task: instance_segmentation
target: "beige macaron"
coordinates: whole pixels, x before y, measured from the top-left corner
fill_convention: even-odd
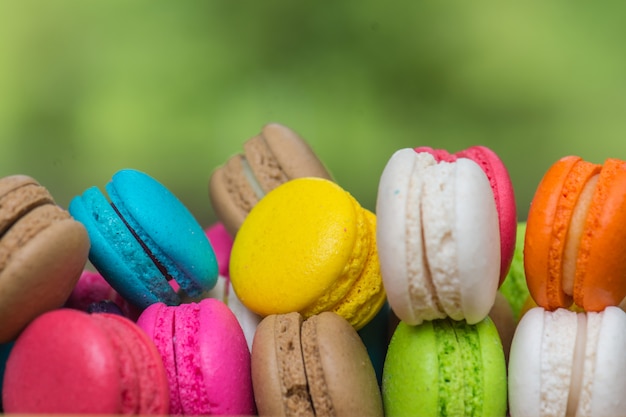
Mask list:
[[[90,245],[87,233],[83,225],[73,219],[67,211],[56,204],[47,189],[31,177],[23,175],[12,175],[0,179],[0,324],[0,343],[14,340],[23,328],[40,314],[63,305],[69,296],[86,264]]]
[[[259,134],[246,141],[243,146],[243,152],[234,155],[212,172],[209,182],[209,195],[212,206],[219,221],[223,223],[230,234],[235,235],[248,213],[265,194],[288,180],[303,177],[318,177],[331,179],[331,175],[306,141],[291,129],[280,124],[271,123],[264,126]]]
[[[345,319],[333,312],[324,312],[304,320],[300,314],[294,313],[268,316],[262,320],[257,329],[252,346],[251,361],[252,379],[256,405],[260,416],[383,416],[382,399],[373,367],[364,344],[355,330]]]

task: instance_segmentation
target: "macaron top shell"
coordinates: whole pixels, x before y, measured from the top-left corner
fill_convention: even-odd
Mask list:
[[[291,179],[303,177],[319,177],[331,180],[331,176],[308,144],[298,135],[288,127],[275,123],[264,125],[260,134],[246,141],[243,153],[232,156],[223,166],[219,167],[212,173],[209,183],[209,197],[218,218],[225,226],[231,235],[235,235],[248,213],[264,195],[281,184]]]
[[[0,179],[0,289],[0,343],[14,340],[22,329],[33,319],[44,312],[60,307],[70,294],[86,263],[90,244],[88,235],[82,224],[72,219],[68,212],[55,204],[53,198],[45,188],[28,176],[16,175]]]
[[[333,182],[319,178],[299,178],[283,184],[266,195],[252,210],[236,236],[231,255],[230,271],[232,284],[241,302],[253,311],[263,316],[298,311],[308,317],[323,311],[338,311],[357,328],[363,327],[384,305],[385,297],[376,254],[374,216],[361,207],[351,195]]]

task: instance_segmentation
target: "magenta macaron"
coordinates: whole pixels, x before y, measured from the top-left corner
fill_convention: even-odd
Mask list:
[[[222,301],[212,298],[206,298],[199,302],[185,303],[178,306],[168,306],[163,303],[155,303],[146,308],[136,322],[152,339],[161,355],[169,382],[171,403],[169,414],[174,415],[254,415],[256,411],[252,387],[250,354],[243,331],[236,318],[229,308]]]
[[[75,309],[63,308],[44,313],[34,320],[21,334],[16,341],[7,361],[2,396],[5,413],[34,414],[122,414],[165,415],[169,409],[169,391],[164,367],[156,347],[143,331],[132,321],[119,315],[106,313],[90,314]]]

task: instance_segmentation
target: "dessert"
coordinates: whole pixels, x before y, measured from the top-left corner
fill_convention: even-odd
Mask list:
[[[74,309],[62,308],[42,314],[29,324],[15,342],[7,361],[2,394],[5,413],[38,414],[127,414],[162,415],[167,414],[169,407],[169,392],[163,363],[154,345],[144,332],[132,321],[119,315],[102,313],[90,314]]]
[[[526,222],[518,222],[517,229],[515,250],[509,271],[504,281],[499,288],[499,290],[510,304],[516,321],[520,319],[524,309],[524,305],[529,301],[530,293],[526,281],[526,277],[524,269],[524,242],[526,227]]]
[[[86,269],[82,272],[78,281],[69,296],[64,306],[68,308],[72,308],[84,311],[89,311],[93,304],[108,301],[116,305],[124,316],[136,320],[140,312],[122,297],[98,272]]]
[[[524,263],[528,286],[535,303],[549,310],[568,307],[573,303],[586,311],[602,311],[605,307],[618,305],[626,297],[626,253],[622,249],[626,242],[626,162],[610,158],[601,165],[590,163],[577,156],[566,156],[554,163],[544,175],[534,195],[528,215],[524,251]]]
[[[22,175],[12,175],[0,179],[0,343],[8,342],[15,339],[28,323],[41,314],[62,306],[70,294],[86,263],[90,244],[87,233],[83,225],[73,219],[67,211],[56,204],[48,190],[31,177]]]
[[[386,164],[380,179],[376,204],[377,222],[377,238],[381,272],[391,308],[400,319],[410,325],[416,325],[426,320],[448,317],[458,320],[464,319],[471,324],[477,323],[487,316],[494,303],[499,282],[501,263],[501,250],[498,213],[489,179],[477,163],[467,158],[459,158],[453,162],[438,162],[429,152],[416,152],[408,147],[395,152]]]
[[[287,127],[274,122],[263,126],[261,133],[245,142],[243,146],[245,152],[232,156],[224,165],[214,169],[209,181],[209,195],[212,206],[217,216],[231,235],[235,235],[249,212],[264,195],[279,185],[291,179],[303,177],[319,177],[331,180],[331,176],[308,144],[298,135]]]
[[[162,303],[156,303],[146,308],[136,322],[154,342],[165,366],[170,393],[170,415],[255,415],[255,409],[250,370],[250,353],[242,330],[233,314],[223,302],[210,297],[197,303],[188,303],[177,306],[168,306]]]
[[[443,416],[504,416],[507,408],[507,379],[504,355],[496,328],[488,317],[472,326],[463,320],[457,321],[449,318],[425,321],[415,326],[400,321],[391,340],[384,366],[382,390],[385,412],[387,417],[404,416],[436,417]]]
[[[498,213],[501,249],[499,285],[503,282],[508,272],[514,252],[516,238],[517,212],[513,185],[506,167],[503,162],[495,152],[486,146],[476,145],[452,154],[443,149],[435,149],[428,147],[416,147],[415,152],[430,152],[438,162],[442,161],[453,162],[460,158],[468,158],[477,163],[484,171],[491,185]]]
[[[333,311],[345,318],[358,330],[370,321],[385,303],[385,293],[381,278],[375,238],[376,216],[362,207],[348,192],[332,181],[320,178],[298,178],[289,181],[272,190],[251,210],[235,238],[231,254],[230,271],[232,285],[239,299],[249,309],[262,316],[299,312],[306,318],[324,311]]]
[[[305,319],[298,313],[271,315],[264,318],[260,324],[254,339],[252,351],[252,378],[257,408],[260,416],[383,416],[382,400],[375,373],[364,345],[354,329],[345,319],[332,312],[323,312]]]
[[[622,415],[626,409],[626,357],[626,312],[610,305],[600,312],[575,312],[561,308],[551,311],[538,307],[530,309],[521,319],[514,337],[509,359],[509,409],[512,417],[524,416],[555,417],[568,415],[605,417]]]
[[[86,226],[91,242],[89,257],[90,261],[116,291],[137,308],[142,309],[155,302],[163,302],[169,305],[179,304],[181,300],[168,281],[173,279],[191,297],[215,286],[218,272],[215,255],[206,234],[186,207],[163,185],[145,173],[136,170],[126,169],[117,172],[106,186],[111,203],[97,187],[92,187],[70,201],[69,212]]]

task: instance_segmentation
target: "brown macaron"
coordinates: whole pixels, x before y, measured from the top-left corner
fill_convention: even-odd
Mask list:
[[[248,213],[265,194],[288,180],[303,177],[319,177],[331,180],[331,176],[306,141],[288,127],[275,123],[264,125],[260,134],[246,141],[243,146],[244,152],[234,155],[227,160],[225,164],[215,169],[211,175],[209,182],[209,197],[218,220],[222,222],[231,235],[235,236]]]
[[[294,313],[266,316],[257,327],[253,343],[251,357],[252,380],[256,404],[259,415],[276,416],[383,416],[382,399],[374,369],[364,344],[352,326],[336,313],[324,312],[304,320],[300,314]]]
[[[23,175],[12,175],[0,179],[0,343],[14,340],[22,329],[31,321],[42,313],[62,306],[69,296],[86,264],[90,245],[88,234],[82,224],[72,219],[68,211],[56,205],[48,190],[31,177]]]

